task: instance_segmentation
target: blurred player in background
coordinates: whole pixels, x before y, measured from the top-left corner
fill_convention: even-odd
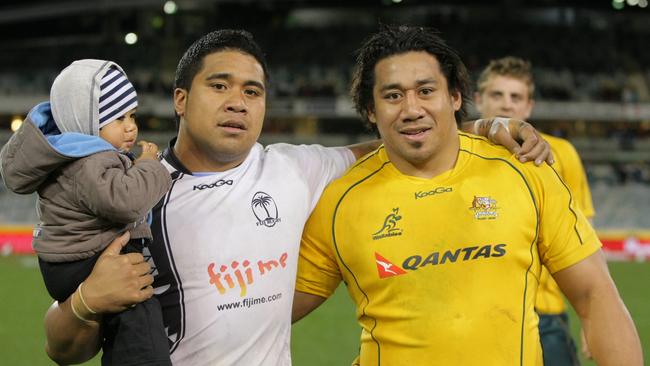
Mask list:
[[[499,117],[507,117],[528,121],[534,106],[534,82],[530,63],[522,59],[514,57],[505,57],[500,59],[492,60],[480,75],[475,100],[475,104],[482,118]],[[574,343],[571,337],[565,303],[560,289],[546,268],[543,266],[535,307],[540,319],[539,327],[545,365],[549,366],[578,365],[579,361]],[[595,213],[586,175],[578,153],[568,140],[545,134],[541,134],[549,143],[556,161],[553,167],[568,187],[577,206],[588,219],[592,220]],[[582,350],[588,355],[585,343]]]

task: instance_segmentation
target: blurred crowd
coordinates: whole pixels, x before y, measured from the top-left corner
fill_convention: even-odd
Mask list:
[[[451,45],[459,50],[469,69],[475,75],[491,59],[511,54],[533,61],[537,83],[536,98],[545,100],[622,102],[627,103],[650,102],[650,54],[647,50],[647,33],[601,30],[586,26],[551,26],[497,22],[463,24],[453,18],[430,19],[429,23],[440,30]],[[325,28],[295,27],[260,28],[248,27],[268,53],[271,70],[270,95],[278,97],[332,97],[346,95],[355,49],[375,27],[343,25]],[[164,60],[164,52],[153,45],[142,44],[130,48],[122,63],[139,91],[146,93],[169,95],[173,82],[173,66]],[[58,65],[41,64],[37,69],[0,71],[0,95],[35,93],[45,93],[58,70]],[[88,50],[73,50],[68,58],[79,58],[88,57]]]

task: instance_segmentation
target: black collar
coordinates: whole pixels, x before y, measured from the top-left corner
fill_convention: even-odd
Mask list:
[[[175,154],[173,148],[176,142],[177,138],[176,136],[170,140],[168,147],[163,151],[163,159],[165,160],[175,169],[185,174],[192,174],[180,161]]]

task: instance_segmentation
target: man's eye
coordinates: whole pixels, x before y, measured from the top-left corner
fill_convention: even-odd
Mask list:
[[[223,90],[227,87],[223,84],[214,84],[213,83],[212,88],[219,90]]]
[[[420,92],[423,95],[429,95],[433,93],[434,92],[433,89],[427,88],[423,88],[425,89],[421,89]]]
[[[398,93],[389,93],[384,96],[384,99],[391,100],[395,100],[400,98],[400,94]]]
[[[246,89],[245,92],[246,95],[253,96],[258,96],[262,94],[258,91],[254,89]]]

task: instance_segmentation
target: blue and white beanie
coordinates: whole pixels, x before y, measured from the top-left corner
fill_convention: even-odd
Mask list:
[[[62,133],[73,132],[91,135],[99,137],[99,129],[127,113],[130,110],[138,106],[137,95],[133,86],[128,80],[124,71],[119,65],[111,61],[91,59],[84,59],[75,61],[59,73],[52,85],[50,92],[50,100],[52,115],[58,128]]]
[[[99,108],[99,127],[100,129],[125,114],[130,110],[138,106],[137,95],[134,87],[123,73],[114,67],[111,67],[101,79],[100,87]]]

